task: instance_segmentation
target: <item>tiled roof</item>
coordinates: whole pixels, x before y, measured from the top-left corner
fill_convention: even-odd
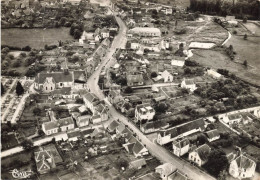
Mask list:
[[[95,107],[96,111],[100,112],[98,113],[102,113],[106,112],[107,108],[104,104],[101,103],[96,106]]]
[[[92,132],[96,129],[88,129],[81,131],[81,133],[83,136],[88,135],[90,135],[92,133],[94,133]]]
[[[220,136],[219,131],[216,129],[212,129],[214,130],[211,130],[207,132],[206,131],[206,135],[208,136],[208,138],[212,139],[212,138]]]
[[[117,126],[118,128],[119,124],[117,121],[113,120],[109,125],[108,127],[107,127],[110,132],[111,130],[111,132],[115,130]]]
[[[170,174],[172,174],[176,169],[176,168],[173,164],[169,163],[165,163],[161,165],[155,168],[158,169],[162,169],[164,175],[165,174],[167,178]]]
[[[139,154],[141,150],[142,151],[145,147],[142,145],[144,144],[142,144],[137,140],[133,148],[133,152],[136,154]]]
[[[70,95],[71,93],[71,87],[64,87],[60,89],[56,89],[50,93],[53,95]]]
[[[83,115],[85,116],[80,116],[77,118],[77,122],[80,123],[89,122],[89,121],[91,118],[91,116],[89,115]]]
[[[92,121],[94,119],[98,119],[102,117],[99,115],[95,115],[93,116],[92,117]]]
[[[133,161],[130,162],[130,166],[134,168],[138,169],[138,168],[143,166],[146,165],[146,160],[143,158]]]
[[[236,161],[239,168],[242,169],[250,169],[255,163],[254,161],[247,157],[243,155],[241,155],[234,160]]]
[[[73,132],[69,132],[67,133],[68,137],[69,138],[80,137],[81,135],[80,131],[71,131]]]
[[[187,85],[191,85],[195,84],[193,80],[191,79],[185,79],[185,84]]]
[[[47,122],[43,123],[43,127],[44,126],[46,131],[58,128],[59,126],[57,121],[50,121],[52,122]]]
[[[121,122],[117,128],[118,133],[122,133],[124,131],[125,127],[126,126],[122,123]]]
[[[136,83],[143,82],[144,81],[143,76],[142,74],[138,74],[136,75],[127,75],[127,82],[130,83]]]
[[[240,113],[235,113],[237,114],[229,114],[228,117],[229,120],[233,120],[241,118],[241,117]]]
[[[133,153],[133,148],[135,144],[136,143],[127,143],[129,144],[125,144],[123,145],[129,153]]]
[[[60,125],[60,127],[65,126],[67,126],[71,124],[74,124],[74,122],[72,118],[73,117],[66,117],[68,118],[63,118],[58,120],[58,121]]]
[[[73,80],[72,73],[70,72],[67,74],[66,74],[63,72],[53,72],[51,73],[40,73],[36,76],[35,81],[36,82],[40,84],[43,84],[46,78],[48,77],[52,77],[56,83],[63,82],[72,82]]]
[[[193,151],[197,152],[201,160],[206,161],[207,160],[210,153],[211,149],[207,144],[204,144],[200,146],[196,149]]]
[[[189,178],[182,173],[177,170],[177,171],[174,172],[170,175],[168,177],[169,180],[189,180]]]
[[[77,70],[79,71],[74,71],[74,81],[77,81],[86,82],[86,75],[85,71],[81,70]]]
[[[82,96],[85,98],[90,102],[92,102],[99,101],[98,97],[93,93],[88,93]]]
[[[183,139],[178,141],[173,141],[173,143],[176,147],[181,148],[185,147],[186,145],[190,144],[190,141],[186,138]]]

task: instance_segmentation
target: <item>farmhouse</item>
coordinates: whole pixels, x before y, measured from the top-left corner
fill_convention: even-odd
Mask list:
[[[206,74],[210,76],[215,79],[219,79],[223,77],[223,76],[214,70],[212,69],[208,69],[206,72]]]
[[[135,115],[136,121],[148,120],[152,120],[155,114],[155,110],[148,104],[140,104],[142,105],[137,105],[135,111]]]
[[[205,133],[209,142],[210,142],[220,139],[220,135],[218,130],[216,129],[212,129],[214,130],[211,130]]]
[[[161,32],[160,29],[156,28],[146,27],[136,27],[134,28],[129,30],[129,33],[135,35],[146,37],[159,37],[161,36]]]
[[[173,149],[173,153],[177,156],[179,157],[187,153],[188,153],[188,152],[190,148],[190,143],[188,139],[187,138],[183,138],[185,139],[177,140],[173,141],[173,145],[172,143]]]
[[[83,127],[89,125],[89,120],[90,122],[91,116],[89,115],[83,115],[85,116],[80,116],[76,118],[76,123],[78,127]]]
[[[128,74],[126,78],[127,80],[127,85],[130,86],[134,86],[143,85],[144,83],[143,75],[141,74],[134,75],[130,74],[129,75]]]
[[[192,93],[195,89],[196,91],[196,85],[193,80],[189,79],[184,79],[181,84],[181,87],[187,89],[189,89]]]
[[[50,122],[46,122],[42,124],[42,128],[43,132],[47,135],[49,135],[53,134],[58,133],[59,129],[59,126],[57,121],[52,121]]]
[[[164,73],[161,74],[162,79],[163,78],[165,83],[168,82],[172,82],[173,80],[173,75],[166,70],[162,72]]]
[[[207,162],[208,160],[208,155],[210,154],[211,148],[206,144],[199,146],[198,148],[193,151],[189,153],[189,160],[195,163],[199,166],[201,166]]]
[[[165,163],[155,168],[155,172],[158,173],[159,173],[161,179],[162,178],[163,180],[167,180],[169,175],[171,175],[175,170],[176,172],[176,167],[172,165],[174,164],[169,163]]]
[[[203,119],[197,119],[199,120],[192,121],[181,125],[164,130],[162,130],[158,133],[157,142],[158,144],[163,145],[173,141],[177,139],[178,138],[187,136],[196,132],[201,132],[205,130],[205,123]]]
[[[229,169],[229,174],[234,177],[239,179],[250,178],[254,176],[256,167],[256,163],[251,159],[243,155],[241,155],[232,161],[231,162]]]

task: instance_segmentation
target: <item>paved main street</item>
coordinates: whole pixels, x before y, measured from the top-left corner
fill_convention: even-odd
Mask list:
[[[152,155],[153,155],[163,162],[167,162],[171,163],[186,174],[193,179],[208,180],[215,179],[215,178],[205,173],[199,169],[184,161],[176,157],[170,152],[164,148],[157,144],[152,142],[144,135],[143,135],[141,131],[124,116],[118,112],[113,106],[109,105],[110,114],[112,119],[118,119],[130,128],[137,136],[140,140],[146,147]],[[103,93],[100,89],[98,85],[98,81],[100,72],[102,67],[106,67],[104,68],[107,69],[112,66],[115,62],[112,61],[112,56],[116,49],[117,48],[124,48],[126,41],[126,27],[124,23],[120,18],[116,17],[116,19],[120,27],[119,33],[115,38],[109,51],[103,60],[101,64],[97,70],[92,74],[88,80],[88,86],[91,92],[95,94],[99,98],[103,100],[105,97]]]

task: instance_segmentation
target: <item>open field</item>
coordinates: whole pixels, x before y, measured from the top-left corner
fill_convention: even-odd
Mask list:
[[[28,45],[32,48],[41,49],[42,47],[43,49],[45,44],[49,45],[52,44],[58,44],[59,39],[60,40],[64,41],[69,40],[73,40],[73,38],[69,33],[70,28],[63,28],[43,29],[25,29],[11,28],[9,29],[2,29],[1,32],[2,32],[1,37],[1,43],[2,45],[6,45],[18,47],[24,47]]]
[[[257,46],[257,45],[251,47],[253,48],[246,48],[245,49],[246,45],[241,45],[239,41],[236,42],[231,40],[231,41],[227,42],[232,44],[234,48],[234,49],[237,53],[236,58],[240,57],[240,59],[244,59],[244,61],[246,56],[247,58],[248,64],[248,68],[246,68],[240,63],[235,62],[230,60],[229,58],[224,51],[225,50],[193,50],[193,57],[190,59],[194,60],[202,65],[206,67],[211,67],[215,69],[226,69],[233,73],[237,76],[251,83],[253,83],[257,85],[260,85],[260,74],[257,70],[259,67],[259,63],[257,64],[258,59],[256,58],[260,56],[260,52],[256,50]],[[244,58],[241,57],[243,56]]]

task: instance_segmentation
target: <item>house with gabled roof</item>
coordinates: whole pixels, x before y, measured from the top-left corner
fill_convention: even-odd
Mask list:
[[[134,28],[129,30],[128,33],[131,34],[140,36],[145,37],[159,37],[161,36],[161,32],[160,29],[156,28],[148,27],[136,27]]]
[[[135,74],[137,75],[132,74],[128,74],[126,77],[127,81],[127,85],[130,86],[139,86],[144,84],[144,82],[143,75],[141,74]]]
[[[63,118],[58,120],[58,123],[60,128],[62,132],[67,131],[74,129],[75,125],[74,126],[74,122],[72,118],[73,117],[66,117],[68,118]]]
[[[177,169],[177,170],[168,176],[168,180],[192,180],[189,178],[187,178],[189,177],[182,172]]]
[[[197,120],[196,120],[186,123],[167,129],[159,131],[157,138],[157,143],[161,145],[163,145],[173,141],[179,138],[184,137],[197,132],[201,132],[205,130],[205,123],[203,119],[199,119]]]
[[[56,168],[56,167],[53,155],[52,155],[51,151],[45,150],[44,150],[41,148],[40,150],[35,152],[34,154],[37,170],[40,174],[44,174],[50,172],[50,170]]]
[[[105,28],[103,28],[102,30],[101,28],[100,34],[102,38],[109,38],[110,36],[110,34],[109,29]]]
[[[97,115],[92,116],[91,120],[93,124],[97,124],[101,122],[102,122],[102,120],[101,116],[97,114]]]
[[[48,122],[44,122],[42,125],[42,128],[43,132],[47,135],[51,135],[59,132],[59,125],[57,121],[52,121]]]
[[[237,124],[241,122],[242,118],[241,114],[239,113],[235,113],[231,114],[227,114],[223,117],[223,121],[226,123],[231,125],[232,124]]]
[[[241,179],[248,178],[252,178],[254,176],[256,167],[256,162],[254,161],[250,158],[242,154],[233,160],[231,162],[229,169],[229,174],[235,178]]]
[[[165,163],[155,168],[155,172],[159,174],[161,179],[166,180],[167,180],[169,175],[171,175],[175,170],[176,172],[176,168],[173,164],[169,163]]]
[[[111,103],[111,104],[115,104],[123,100],[123,98],[121,94],[120,96],[120,91],[115,90],[111,90],[110,92],[109,90],[108,99]]]
[[[108,120],[108,109],[106,105],[105,106],[104,102],[101,102],[94,107],[94,111],[93,114],[95,115],[99,115],[101,117],[101,121],[105,121]]]
[[[204,144],[200,146],[191,152],[189,154],[189,160],[193,162],[199,166],[201,166],[205,164],[208,160],[208,157],[211,151],[211,148],[206,144]]]
[[[107,128],[108,132],[112,132],[111,133],[116,131],[116,129],[119,125],[119,122],[115,120],[113,120],[108,126]]]
[[[136,158],[139,157],[141,157],[148,154],[149,153],[147,149],[146,147],[145,149],[145,147],[142,143],[137,140],[133,148],[133,153]]]
[[[173,75],[166,70],[164,70],[160,76],[162,77],[165,83],[168,82],[172,82],[173,80]]]
[[[208,131],[205,133],[209,142],[212,142],[216,140],[220,139],[220,134],[218,130],[217,129],[213,129],[213,130]]]
[[[187,89],[188,89],[192,92],[197,89],[196,86],[196,85],[192,79],[184,79],[181,84],[181,87]]]
[[[147,165],[145,164],[147,164],[145,159],[143,158],[141,158],[130,162],[129,164],[131,168],[137,169],[141,169],[143,167]]]
[[[136,121],[148,120],[152,120],[155,114],[155,110],[152,108],[150,104],[139,104],[141,105],[137,105],[135,109],[135,117]]]
[[[99,102],[99,100],[97,96],[93,93],[88,93],[84,95],[83,96],[83,100],[85,104],[91,111],[93,114],[95,111],[95,107]]]
[[[140,126],[140,130],[144,133],[149,133],[157,131],[161,129],[165,129],[169,127],[169,124],[164,121],[156,121],[152,122],[148,122],[144,124],[141,124]]]
[[[190,142],[187,138],[183,138],[185,139],[174,140],[172,144],[173,149],[173,153],[177,156],[179,157],[189,152],[190,148]]]
[[[78,127],[83,127],[89,125],[91,117],[90,115],[83,115],[85,116],[80,116],[76,118],[76,123]]]

